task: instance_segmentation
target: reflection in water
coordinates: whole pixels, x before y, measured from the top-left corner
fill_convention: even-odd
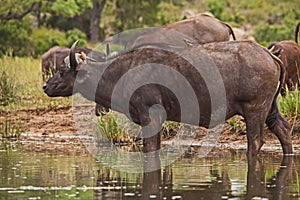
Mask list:
[[[0,150],[0,199],[51,199],[55,198],[64,199],[158,199],[241,199],[299,199],[299,184],[300,156],[282,156],[266,154],[261,154],[260,158],[254,159],[248,162],[244,152],[226,151],[218,151],[205,158],[182,158],[171,165],[155,171],[144,173],[130,173],[119,171],[99,162],[95,161],[93,157],[86,155],[79,156],[71,155],[56,155],[41,153],[30,153],[19,150]],[[145,159],[146,167],[156,167],[161,165],[160,160],[154,157],[149,157]]]
[[[267,180],[267,183],[265,183],[266,171],[264,166],[261,161],[262,160],[256,159],[248,163],[247,182],[247,199],[251,199],[258,196],[261,197],[265,197],[269,199],[288,199],[288,187],[291,183],[291,173],[292,169],[293,157],[291,156],[284,156],[282,160],[281,164],[276,174],[272,177]]]

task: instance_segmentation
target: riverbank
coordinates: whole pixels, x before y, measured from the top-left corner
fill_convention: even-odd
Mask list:
[[[4,124],[4,121],[12,127],[18,125],[22,127],[19,134],[18,139],[25,149],[31,151],[35,151],[72,154],[77,154],[86,153],[87,150],[82,142],[83,137],[89,137],[88,135],[84,136],[77,133],[76,125],[74,121],[72,107],[70,106],[33,109],[28,109],[5,111],[1,111],[0,120],[0,124]],[[226,149],[239,149],[243,150],[247,148],[247,141],[244,121],[239,117],[235,117],[234,119],[226,122],[220,135],[217,142],[216,147]],[[201,143],[206,134],[206,129],[199,127],[195,132],[194,138],[191,145],[188,149],[185,156],[193,156],[198,154],[201,147]],[[263,151],[274,152],[281,152],[281,146],[275,135],[273,134],[265,127],[265,132],[264,137],[266,142],[262,149]],[[292,139],[295,153],[300,153],[300,120],[292,118],[287,120],[293,125]],[[172,139],[172,137],[163,138],[163,144],[168,145]]]

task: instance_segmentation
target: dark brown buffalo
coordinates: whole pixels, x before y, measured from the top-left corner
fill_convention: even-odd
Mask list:
[[[47,52],[43,54],[41,59],[42,67],[42,73],[43,81],[45,81],[57,72],[62,65],[64,68],[64,59],[69,55],[70,49],[65,47],[55,46],[51,48],[50,48]],[[82,53],[87,54],[92,58],[98,61],[105,61],[105,60],[107,56],[108,55],[94,51],[88,48],[80,48],[76,49],[77,54],[78,53]],[[102,115],[108,112],[109,110],[104,108],[101,106],[97,104],[95,109],[95,113],[97,116]],[[109,51],[109,48],[105,50]]]
[[[285,86],[287,86],[288,90],[294,90],[296,85],[299,87],[299,80],[300,60],[300,48],[298,45],[298,35],[299,31],[300,23],[299,23],[296,28],[295,35],[295,40],[296,42],[290,40],[286,40],[278,42],[275,42],[269,45],[268,49],[270,49],[270,51],[275,52],[281,49],[282,51],[280,58],[282,61],[286,69],[285,84],[281,91],[281,95],[285,96],[286,90],[285,91]]]
[[[203,44],[215,42],[229,41],[231,35],[234,41],[236,39],[233,31],[231,27],[227,23],[223,22],[212,16],[204,13],[199,14],[190,18],[172,23],[159,27],[151,28],[139,31],[135,34],[130,34],[132,35],[126,39],[128,40],[122,42],[125,46],[126,49],[130,49],[135,48],[141,45],[159,43],[157,44],[165,43],[169,45],[185,47],[192,45]],[[181,36],[178,35],[180,32]]]
[[[69,55],[70,49],[65,47],[58,46],[54,46],[42,55],[41,61],[42,67],[42,72],[43,80],[45,81],[52,75],[56,73],[61,65],[64,65],[64,59]],[[105,61],[106,57],[105,53],[100,53],[92,50],[88,48],[78,48],[77,50],[76,48],[76,53],[80,53],[83,52],[90,57],[98,61]]]
[[[44,81],[46,81],[53,73],[54,75],[56,71],[56,67],[61,65],[66,56],[68,56],[69,52],[69,48],[57,46],[51,47],[48,51],[43,54],[41,58],[42,72],[42,76]]]
[[[163,28],[165,28],[175,30],[188,36],[195,39],[199,44],[203,44],[213,42],[217,42],[228,41],[230,40],[230,36],[231,34],[234,40],[236,39],[234,33],[232,29],[227,23],[223,22],[212,16],[204,13],[200,13],[200,14],[190,18],[176,22],[163,26]]]
[[[265,123],[280,140],[284,154],[292,154],[292,143],[290,137],[290,126],[280,113],[277,103],[277,97],[279,93],[278,82],[282,84],[284,69],[280,60],[263,47],[254,42],[248,41],[229,42],[212,43],[184,49],[186,55],[193,55],[194,59],[199,61],[199,69],[213,69],[211,65],[202,65],[207,58],[211,59],[219,72],[224,87],[216,87],[215,84],[207,85],[204,79],[191,63],[182,56],[173,52],[155,48],[140,48],[121,55],[109,62],[84,62],[78,63],[76,58],[75,49],[76,42],[72,47],[70,53],[70,68],[67,67],[54,75],[43,87],[44,92],[50,97],[65,96],[70,96],[75,93],[80,93],[86,98],[94,101],[98,104],[125,114],[130,120],[142,126],[143,152],[152,152],[160,149],[160,130],[164,121],[169,120],[192,124],[210,128],[221,123],[235,115],[240,115],[244,117],[246,124],[248,147],[247,155],[251,157],[258,154],[263,144],[263,131]],[[188,105],[181,105],[176,95],[169,89],[159,84],[146,84],[138,88],[131,94],[129,89],[134,82],[161,76],[161,71],[155,68],[149,73],[150,65],[136,72],[131,79],[124,79],[122,90],[112,96],[115,87],[125,74],[132,72],[140,66],[154,63],[159,64],[179,73],[189,82],[197,98],[196,104],[201,112],[195,112],[195,102],[189,102],[191,96],[185,96]],[[209,85],[213,88],[213,93],[218,94],[225,90],[226,101],[218,106],[216,110],[212,110],[212,100],[208,89]],[[181,83],[171,74],[165,74],[165,80],[181,88]],[[222,109],[226,110],[224,118],[211,114]],[[198,56],[197,52],[206,52],[206,57]],[[153,134],[149,137],[145,137],[144,131]],[[161,105],[164,109],[164,113],[158,107],[153,105]],[[187,110],[181,110],[181,106],[187,106]],[[189,118],[181,119],[186,113]],[[199,119],[197,124],[194,124],[194,119]],[[129,103],[125,100],[129,95]]]

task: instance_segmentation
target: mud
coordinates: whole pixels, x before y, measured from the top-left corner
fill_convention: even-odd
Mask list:
[[[83,153],[86,151],[80,137],[76,131],[77,131],[73,117],[72,106],[60,107],[36,109],[32,109],[8,111],[0,111],[0,124],[8,123],[10,127],[19,126],[21,135],[19,136],[21,142],[26,149],[34,151],[42,151],[61,152],[70,154],[79,153]],[[235,122],[233,126],[230,122],[226,122],[223,130],[218,139],[218,147],[222,148],[237,149],[246,149],[247,143],[245,125],[241,117],[234,117]],[[266,127],[264,137],[266,142],[262,150],[277,152],[282,150],[279,142],[275,136]],[[292,136],[295,152],[300,152],[300,120],[290,119],[288,120],[293,127]],[[191,148],[191,154],[193,154],[197,151],[197,147],[201,146],[201,142],[207,131],[203,128],[199,128],[196,132],[196,140]],[[164,142],[167,143],[171,138],[164,138]]]

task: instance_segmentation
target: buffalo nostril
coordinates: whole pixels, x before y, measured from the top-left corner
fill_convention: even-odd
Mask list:
[[[44,92],[45,91],[47,87],[47,84],[44,84],[43,87]]]

